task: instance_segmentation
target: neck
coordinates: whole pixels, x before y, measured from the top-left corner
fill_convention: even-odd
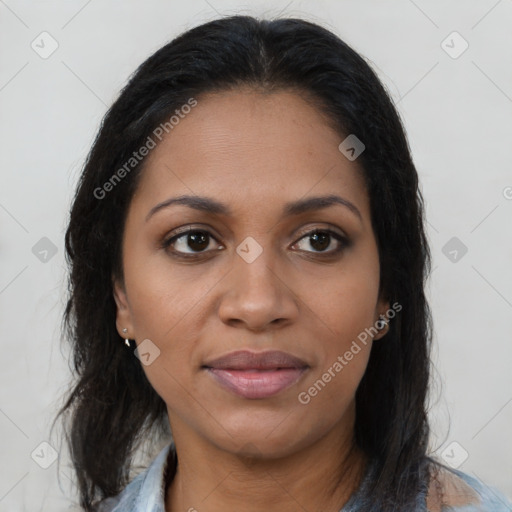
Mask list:
[[[182,430],[173,425],[173,431],[178,457],[178,463],[176,473],[166,492],[166,512],[186,511],[217,512],[232,510],[278,512],[295,512],[299,510],[321,510],[325,512],[339,512],[359,485],[365,470],[367,457],[355,446],[352,427],[349,435],[342,435],[339,429],[334,429],[321,439],[304,449],[279,459],[259,458],[243,458],[238,455],[221,450],[188,431],[186,436],[175,435]]]

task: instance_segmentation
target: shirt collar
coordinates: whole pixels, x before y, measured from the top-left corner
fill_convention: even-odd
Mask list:
[[[135,493],[133,504],[133,512],[165,512],[165,499],[166,487],[165,476],[169,458],[169,451],[175,449],[172,441],[162,449],[145,471],[138,476],[139,485],[133,485]],[[136,484],[135,480],[131,483]]]

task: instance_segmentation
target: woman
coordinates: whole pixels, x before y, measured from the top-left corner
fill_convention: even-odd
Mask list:
[[[423,289],[430,270],[430,254],[423,226],[423,201],[402,124],[383,86],[365,61],[335,35],[312,23],[296,19],[262,20],[236,15],[193,28],[162,48],[141,65],[107,114],[87,160],[71,210],[65,245],[70,268],[70,294],[64,322],[72,342],[77,381],[60,414],[71,413],[68,442],[78,479],[80,503],[85,510],[134,511],[375,511],[508,510],[505,498],[468,475],[448,468],[429,455],[426,401],[429,380],[431,317]],[[152,446],[166,442],[149,467],[133,478],[132,457],[145,441]]]

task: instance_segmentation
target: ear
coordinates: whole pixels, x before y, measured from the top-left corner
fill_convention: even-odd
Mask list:
[[[116,327],[119,334],[122,338],[127,338],[134,339],[135,337],[131,312],[126,293],[124,283],[118,278],[113,277],[112,280],[113,290],[113,294],[116,305]],[[127,333],[123,333],[123,329],[127,329]]]
[[[374,326],[381,314],[387,317],[386,312],[390,309],[390,305],[389,301],[384,298],[383,294],[381,294],[377,303],[375,314],[375,319]],[[373,338],[373,340],[378,340],[383,337],[388,333],[389,329],[384,329],[378,332]],[[392,321],[391,319],[388,319],[388,323]]]

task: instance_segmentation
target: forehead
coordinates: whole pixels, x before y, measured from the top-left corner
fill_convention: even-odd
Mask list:
[[[276,201],[283,203],[309,196],[336,192],[357,204],[363,215],[368,214],[368,201],[361,167],[354,161],[350,161],[339,151],[338,146],[345,136],[335,131],[322,112],[295,91],[283,91],[264,93],[247,89],[214,93],[198,97],[196,106],[169,131],[147,157],[136,197],[138,201],[155,204],[166,199],[171,195],[186,194],[208,195],[242,208],[269,206]]]

